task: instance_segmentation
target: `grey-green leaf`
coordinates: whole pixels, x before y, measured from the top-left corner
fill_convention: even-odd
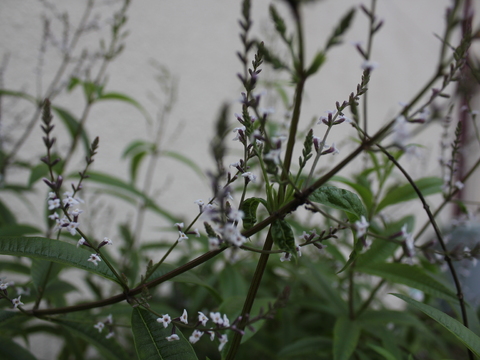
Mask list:
[[[156,322],[156,316],[145,310],[138,308],[133,308],[132,313],[131,322],[135,345],[139,360],[194,360],[198,359],[190,343],[186,340],[182,333],[177,328],[176,332],[181,340],[169,342],[166,338],[171,335],[171,327],[165,329],[162,324]]]
[[[336,209],[344,211],[349,219],[352,223],[360,219],[362,215],[366,217],[367,213],[365,208],[359,197],[353,192],[343,189],[338,188],[334,186],[329,185],[327,186],[323,186],[313,192],[308,198],[312,201]]]
[[[259,204],[262,203],[266,207],[267,205],[266,200],[259,198],[253,197],[248,199],[247,199],[242,203],[240,208],[244,213],[243,224],[243,228],[247,230],[254,226],[257,221],[256,213]]]
[[[280,249],[293,255],[296,255],[295,242],[292,229],[288,223],[283,219],[277,219],[272,223],[271,230],[271,234],[274,242]]]
[[[458,321],[441,311],[429,305],[419,302],[401,294],[391,294],[401,299],[420,310],[443,326],[458,339],[479,358],[480,356],[480,337],[478,336]]]

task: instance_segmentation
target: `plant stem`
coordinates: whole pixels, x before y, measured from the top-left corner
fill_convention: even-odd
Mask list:
[[[237,327],[240,330],[244,330],[245,326],[246,325],[259,287],[269,258],[269,253],[262,253],[258,262],[244,305],[241,314],[241,319]],[[225,360],[234,360],[243,335],[236,331],[232,341],[227,355]],[[273,245],[273,238],[269,229],[263,248],[264,251],[270,251]]]

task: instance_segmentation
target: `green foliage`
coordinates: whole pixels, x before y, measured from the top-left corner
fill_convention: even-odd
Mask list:
[[[222,104],[208,143],[215,166],[205,173],[206,163],[192,161],[194,148],[185,146],[181,153],[168,148],[163,139],[179,135],[169,131],[167,124],[176,100],[176,81],[165,66],[156,63],[161,94],[158,116],[154,120],[138,100],[107,87],[108,67],[124,49],[129,0],[123,0],[111,15],[109,40],[102,39],[98,49],[83,37],[92,22],[92,1],[85,2],[85,16],[72,29],[67,15],[61,17],[64,34],[74,34],[71,42],[60,53],[58,72],[37,98],[23,91],[0,89],[0,97],[16,101],[2,103],[2,140],[0,158],[0,355],[2,359],[35,359],[37,355],[30,346],[31,336],[52,336],[60,347],[57,359],[233,359],[426,360],[480,356],[478,307],[467,304],[455,261],[472,262],[480,258],[479,243],[449,245],[444,242],[449,224],[438,224],[438,214],[458,195],[457,166],[465,125],[449,127],[458,94],[450,84],[464,77],[465,59],[474,36],[466,32],[460,41],[451,40],[463,22],[458,0],[449,9],[437,65],[432,63],[433,75],[412,97],[410,101],[382,126],[370,126],[369,119],[376,118],[375,95],[365,98],[377,75],[370,60],[376,34],[383,25],[373,3],[372,8],[360,7],[368,22],[367,47],[354,46],[365,63],[350,94],[329,105],[314,97],[314,105],[336,109],[307,124],[303,100],[310,98],[308,88],[334,53],[331,48],[341,44],[355,17],[356,9],[348,10],[331,31],[323,48],[309,49],[303,16],[306,0],[290,0],[268,7],[273,33],[280,43],[255,38],[251,0],[242,1],[240,27],[240,68],[241,102],[236,104],[234,126],[229,104]],[[121,158],[125,160],[126,179],[95,167],[94,158],[102,155],[102,144],[97,136],[92,143],[91,113],[103,103],[113,106],[119,103],[134,107],[150,128],[145,138],[127,140]],[[420,132],[442,119],[444,143],[453,133],[454,142],[445,166],[412,179],[406,152],[413,147],[399,120]],[[186,192],[174,182],[166,189],[160,187],[175,169],[159,164],[162,157],[188,168],[194,181],[209,181],[211,190],[189,215],[180,214],[180,204],[164,202],[161,195],[166,191]],[[422,302],[394,293],[409,306],[392,311],[388,297],[383,296],[385,286],[398,293],[411,287],[425,296]],[[4,123],[9,115],[3,108],[18,103],[29,108],[32,117],[28,125]],[[35,137],[43,137],[44,148],[25,155],[20,149]],[[280,102],[288,114],[285,122],[262,107]],[[75,50],[77,43],[88,45],[84,53],[102,62],[98,69]],[[424,198],[443,192],[443,201],[433,209]],[[340,156],[330,137],[335,132],[342,137]],[[111,240],[99,234],[106,228],[118,230]],[[471,213],[471,203],[463,200],[460,207],[465,214]],[[471,103],[460,110],[475,119]],[[57,143],[57,123],[67,130]],[[479,165],[479,161],[460,180],[464,183]],[[228,143],[233,126],[239,142]],[[113,215],[119,208],[126,213],[120,221]],[[462,89],[461,97],[474,99],[474,94]],[[469,69],[476,75],[476,62],[471,58]],[[258,88],[274,88],[266,97]],[[40,197],[42,201],[40,215],[34,206]],[[449,268],[446,275],[440,271],[440,263]],[[336,92],[332,84],[324,83],[323,87]],[[24,117],[23,108],[12,119]],[[30,210],[27,216],[18,203]],[[235,155],[237,163],[227,166]],[[193,182],[187,186],[198,190]]]

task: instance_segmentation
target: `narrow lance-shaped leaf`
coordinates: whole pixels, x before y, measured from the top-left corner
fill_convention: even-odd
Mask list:
[[[357,346],[360,335],[360,328],[357,323],[344,316],[338,318],[335,324],[333,332],[334,339],[333,342],[333,348],[334,360],[348,360],[355,350]]]
[[[62,264],[75,267],[96,274],[113,281],[118,282],[112,272],[104,262],[99,262],[97,266],[92,263],[87,261],[92,252],[82,248],[78,248],[74,245],[63,241],[39,237],[0,237],[0,254],[5,255],[22,256],[31,258],[51,261]]]
[[[168,341],[166,338],[172,334],[171,326],[166,328],[161,324],[156,321],[156,316],[145,310],[135,307],[132,311],[131,323],[135,346],[139,360],[196,360],[197,357],[191,345],[177,328],[176,332],[180,339],[175,341]]]
[[[418,196],[411,184],[409,183],[396,187],[392,190],[382,199],[377,208],[377,213],[381,211],[385,207],[407,201],[417,198]],[[443,182],[440,178],[436,177],[427,177],[415,181],[416,186],[421,192],[423,196],[425,196],[441,192],[441,187]]]
[[[458,339],[479,358],[480,356],[480,337],[478,336],[458,321],[441,311],[429,305],[419,302],[401,294],[391,294],[401,299],[420,310],[443,326]]]
[[[330,48],[331,46],[339,44],[341,41],[341,37],[350,26],[351,22],[352,21],[355,14],[355,8],[352,8],[341,20],[328,40],[326,47],[326,49]]]
[[[3,360],[36,360],[37,358],[30,352],[25,348],[13,341],[9,338],[2,336],[0,336],[0,358]]]
[[[56,113],[63,122],[67,128],[72,138],[76,135],[80,126],[79,122],[70,112],[65,109],[55,106],[51,106],[52,110]],[[84,144],[85,149],[88,154],[88,150],[89,152],[91,142],[84,128],[82,126],[81,133],[81,137]]]
[[[356,270],[373,275],[375,275],[392,282],[406,285],[420,290],[433,296],[452,301],[458,300],[454,292],[427,274],[424,269],[417,266],[411,266],[406,264],[390,263],[377,263],[373,264],[366,264],[363,266],[356,267]]]

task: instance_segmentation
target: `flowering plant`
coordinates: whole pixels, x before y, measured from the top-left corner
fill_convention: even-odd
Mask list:
[[[480,242],[447,244],[447,237],[456,238],[465,225],[465,216],[449,226],[439,224],[440,212],[453,202],[463,214],[472,214],[458,195],[480,163],[478,158],[468,170],[459,167],[466,123],[476,125],[471,92],[466,89],[466,79],[479,79],[479,69],[469,57],[469,48],[476,36],[471,27],[473,14],[465,1],[456,0],[447,8],[439,58],[430,79],[394,116],[377,130],[372,132],[367,96],[377,65],[372,59],[372,45],[384,22],[377,17],[375,3],[349,10],[335,27],[322,48],[308,61],[306,54],[302,13],[305,1],[285,0],[283,5],[292,18],[291,25],[273,4],[269,9],[275,31],[288,55],[253,36],[249,0],[243,0],[240,24],[240,81],[243,88],[232,126],[229,104],[221,107],[210,144],[214,167],[207,175],[212,192],[193,202],[199,210],[193,218],[179,217],[156,201],[151,188],[157,159],[168,155],[199,173],[203,172],[184,155],[159,149],[164,122],[175,99],[175,79],[160,65],[161,83],[166,99],[151,141],[133,140],[123,154],[130,162],[130,182],[93,169],[102,146],[98,136],[90,143],[86,123],[90,110],[100,101],[117,100],[134,106],[151,121],[143,107],[128,95],[106,91],[105,69],[122,52],[129,1],[125,0],[112,19],[110,44],[103,43],[91,60],[101,60],[97,75],[91,80],[91,66],[73,56],[79,38],[96,26],[89,17],[94,1],[87,2],[85,13],[72,38],[59,43],[64,58],[49,88],[37,98],[25,92],[0,89],[0,96],[30,101],[35,107],[33,117],[17,139],[1,149],[1,190],[7,194],[26,194],[38,183],[43,185],[45,218],[34,225],[16,219],[14,205],[0,200],[0,252],[2,256],[0,290],[0,354],[7,359],[36,359],[33,350],[12,341],[39,333],[61,339],[58,359],[101,357],[109,359],[227,359],[260,357],[266,359],[430,359],[480,356],[480,328],[475,300],[464,291],[465,269],[453,263],[462,261],[474,266],[480,256]],[[354,44],[363,63],[353,92],[333,104],[334,109],[307,125],[301,119],[306,83],[320,72],[330,51],[340,44],[358,12],[369,20],[368,45]],[[136,223],[119,223],[117,236],[102,234],[88,225],[101,215],[88,215],[89,187],[94,187],[134,206]],[[443,124],[441,170],[432,176],[413,177],[403,159],[416,155],[421,145],[413,142],[410,132],[431,128],[436,123]],[[256,92],[260,86],[268,86],[261,69],[271,69],[288,111],[286,123],[278,120],[270,109],[263,108],[266,95]],[[45,150],[39,164],[22,161],[18,152],[40,120]],[[85,104],[80,118],[56,104],[56,95],[82,87]],[[145,243],[141,235],[147,212],[170,224],[169,229],[156,232],[157,241]],[[28,186],[18,186],[8,180],[12,169],[20,165],[30,170]],[[55,135],[58,119],[66,125],[71,137],[64,155]],[[85,166],[73,173],[67,172],[83,141]],[[402,204],[422,203],[427,219],[422,226],[418,212],[401,209]],[[137,178],[144,159],[149,159],[143,187]],[[294,90],[290,98],[279,80],[286,75]],[[439,204],[431,211],[427,195],[443,195]],[[452,142],[451,125],[455,108],[464,120],[456,122]],[[340,131],[353,137],[334,142],[331,134]],[[464,32],[455,45],[450,36],[461,26]],[[53,40],[46,21],[43,46]],[[401,299],[400,307],[390,307],[391,299]],[[232,141],[238,156],[229,154]],[[361,167],[354,162],[363,156]],[[91,356],[91,346],[99,353]],[[66,17],[58,17],[68,26]]]

